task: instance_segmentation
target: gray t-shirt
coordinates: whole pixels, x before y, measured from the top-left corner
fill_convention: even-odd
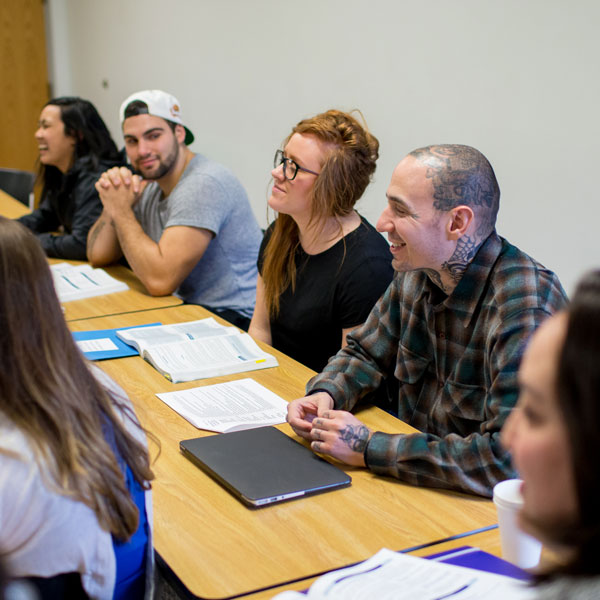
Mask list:
[[[252,317],[255,301],[257,271],[256,262],[262,234],[253,213],[242,185],[226,167],[197,154],[189,163],[176,186],[168,197],[164,198],[159,185],[154,181],[146,187],[140,200],[134,208],[134,212],[144,231],[150,238],[158,242],[165,228],[173,226],[187,226],[207,229],[215,234],[202,258],[174,293],[185,301],[217,309],[231,309],[248,317]]]

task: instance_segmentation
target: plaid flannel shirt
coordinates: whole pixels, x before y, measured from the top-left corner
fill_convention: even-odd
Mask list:
[[[364,324],[348,335],[348,346],[331,358],[323,372],[309,381],[306,392],[327,391],[334,399],[336,409],[351,410],[361,399],[372,400],[373,393],[385,387],[393,408],[400,418],[422,432],[408,435],[374,432],[365,452],[367,467],[375,473],[392,476],[413,484],[452,489],[488,496],[497,482],[515,476],[508,453],[500,445],[500,429],[518,397],[517,371],[528,339],[543,320],[566,305],[566,295],[556,275],[493,232],[482,245],[453,292],[446,297],[422,270],[397,275]]]

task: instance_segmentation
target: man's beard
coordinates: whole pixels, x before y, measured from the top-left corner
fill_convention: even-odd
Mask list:
[[[159,164],[149,174],[145,173],[143,169],[139,168],[138,170],[146,180],[158,180],[170,172],[177,160],[179,153],[179,145],[175,139],[174,146],[172,152],[166,156],[164,160],[159,159]]]

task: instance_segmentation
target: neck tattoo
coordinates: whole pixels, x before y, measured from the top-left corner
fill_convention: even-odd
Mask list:
[[[468,265],[475,255],[480,244],[477,243],[476,240],[468,235],[463,235],[458,241],[455,249],[451,257],[441,265],[441,271],[447,273],[454,284],[459,282]]]

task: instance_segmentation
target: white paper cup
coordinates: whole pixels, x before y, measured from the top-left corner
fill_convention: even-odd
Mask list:
[[[523,504],[521,492],[522,479],[512,479],[498,483],[493,489],[493,500],[496,506],[501,540],[502,558],[522,568],[531,568],[536,566],[539,562],[541,551],[541,542],[520,530],[517,523],[517,515]]]

